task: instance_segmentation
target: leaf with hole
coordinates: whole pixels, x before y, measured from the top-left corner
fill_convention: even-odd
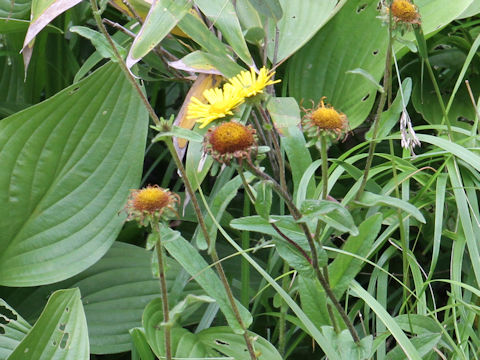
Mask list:
[[[37,321],[33,327],[9,357],[9,360],[29,360],[72,359],[85,360],[89,359],[89,346],[87,325],[84,311],[80,297],[80,291],[77,289],[70,289],[66,290],[59,290],[51,295],[45,308]]]

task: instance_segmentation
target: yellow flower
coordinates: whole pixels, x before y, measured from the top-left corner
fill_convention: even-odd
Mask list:
[[[213,121],[217,119],[226,117],[228,115],[233,115],[232,109],[243,103],[244,99],[242,89],[227,83],[221,88],[206,89],[203,93],[203,97],[209,102],[206,104],[193,96],[188,107],[187,119],[196,119],[197,122],[201,123],[200,128],[203,128]]]
[[[263,93],[263,89],[267,86],[280,82],[282,80],[270,80],[275,73],[274,71],[269,71],[264,67],[262,67],[259,72],[258,77],[253,68],[250,68],[250,71],[243,71],[239,74],[228,80],[234,86],[243,89],[244,95],[245,97],[249,97],[257,95],[259,93]]]

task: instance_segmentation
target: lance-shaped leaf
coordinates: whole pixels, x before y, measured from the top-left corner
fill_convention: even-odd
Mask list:
[[[188,0],[155,0],[153,3],[142,27],[135,39],[126,60],[126,63],[129,69],[159,44],[162,39],[169,33],[191,8],[191,2]]]
[[[33,0],[31,10],[31,22],[24,40],[22,51],[24,56],[24,60],[25,72],[28,67],[33,49],[33,41],[36,35],[54,19],[61,14],[77,4],[81,2],[81,0]]]
[[[210,296],[216,300],[227,321],[234,332],[241,334],[245,331],[237,320],[230,303],[225,289],[219,278],[195,248],[176,231],[172,230],[166,226],[162,226],[161,231],[162,241],[164,246],[171,256],[175,258],[205,291]],[[248,328],[252,322],[252,316],[248,310],[235,300],[241,318],[244,326]]]
[[[77,289],[69,289],[67,290],[60,290],[53,293],[40,317],[37,322],[27,335],[11,354],[8,359],[13,360],[34,360],[67,359],[85,360],[89,359],[89,346],[87,326],[85,315],[80,297],[80,291]]]
[[[8,286],[32,286],[50,283],[66,279],[91,266],[108,250],[121,228],[125,217],[117,212],[124,206],[129,190],[137,186],[141,172],[146,136],[148,116],[139,97],[116,65],[108,64],[84,80],[62,91],[48,100],[2,120],[0,124],[0,161],[2,168],[0,175],[0,261],[0,284]]]
[[[234,7],[231,1],[221,0],[194,0],[199,9],[204,13],[217,29],[221,31],[222,35],[242,61],[249,66],[254,66],[253,60],[250,54],[244,38],[240,24]]]

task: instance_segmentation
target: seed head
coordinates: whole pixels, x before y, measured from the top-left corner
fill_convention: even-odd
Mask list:
[[[127,220],[137,220],[140,224],[144,225],[146,221],[163,218],[165,219],[177,215],[175,205],[181,201],[178,195],[171,192],[167,189],[161,188],[157,185],[152,186],[150,185],[145,188],[137,190],[131,190],[131,192],[126,206],[126,210],[128,214]]]
[[[241,160],[250,155],[251,151],[256,148],[256,140],[255,131],[250,125],[246,126],[240,123],[233,121],[223,123],[216,127],[209,129],[204,138],[204,146],[205,152],[211,155],[215,159],[221,163],[229,164],[232,158],[235,158]]]

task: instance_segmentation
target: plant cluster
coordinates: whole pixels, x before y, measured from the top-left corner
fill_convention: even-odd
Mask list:
[[[321,359],[352,360],[375,359],[479,359],[478,325],[480,290],[479,122],[480,7],[470,0],[373,0],[357,1],[237,0],[121,0],[79,2],[0,0],[0,203],[0,359],[145,359],[233,359],[240,360]]]

